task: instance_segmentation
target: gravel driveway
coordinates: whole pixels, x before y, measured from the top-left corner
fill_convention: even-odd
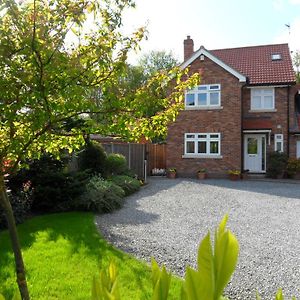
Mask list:
[[[199,242],[209,230],[213,230],[225,214],[229,213],[229,221],[228,226],[238,238],[240,245],[240,255],[237,269],[226,291],[231,299],[255,299],[255,291],[258,290],[264,299],[274,299],[274,294],[278,287],[282,287],[288,300],[293,295],[300,298],[300,184],[253,181],[245,181],[233,182],[226,180],[215,180],[211,179],[203,181],[188,179],[181,179],[171,180],[163,178],[153,178],[148,186],[127,199],[124,208],[111,214],[96,216],[96,223],[105,238],[114,245],[123,250],[149,262],[152,255],[159,263],[163,263],[175,273],[183,276],[186,265],[196,266],[196,254]]]

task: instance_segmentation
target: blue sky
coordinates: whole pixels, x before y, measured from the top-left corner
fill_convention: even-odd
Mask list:
[[[136,9],[127,11],[124,16],[124,24],[127,32],[133,31],[133,29],[147,24],[148,32],[148,40],[141,44],[142,52],[148,52],[151,50],[162,50],[171,51],[181,62],[183,58],[183,40],[189,34],[194,41],[195,49],[198,49],[202,45],[208,49],[212,49],[225,48],[288,42],[292,51],[300,50],[300,0],[254,0],[250,1],[236,0],[212,0],[208,1],[198,0],[136,0]],[[130,61],[133,63],[137,60],[141,53],[130,55]],[[284,24],[290,24],[290,35],[288,29]]]

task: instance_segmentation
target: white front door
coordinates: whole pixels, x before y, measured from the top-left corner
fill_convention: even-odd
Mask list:
[[[296,157],[299,158],[300,158],[300,141],[297,141],[296,148]]]
[[[244,170],[249,170],[249,172],[256,173],[262,173],[266,171],[265,163],[266,159],[266,136],[262,134],[246,134],[244,137]]]

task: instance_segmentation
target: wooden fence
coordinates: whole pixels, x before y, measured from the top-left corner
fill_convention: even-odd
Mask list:
[[[107,154],[114,153],[122,154],[126,159],[127,161],[128,167],[136,173],[140,179],[145,179],[145,167],[146,169],[145,162],[145,145],[143,144],[127,143],[116,143],[112,142],[110,143],[101,143]]]

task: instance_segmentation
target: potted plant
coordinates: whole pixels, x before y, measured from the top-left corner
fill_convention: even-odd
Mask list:
[[[238,170],[230,170],[228,171],[229,177],[229,179],[233,181],[236,181],[240,179],[241,177],[241,172]]]
[[[202,168],[198,170],[197,173],[197,178],[201,180],[202,180],[207,178],[207,170],[204,168]]]
[[[169,168],[167,171],[167,177],[171,179],[175,179],[176,177],[176,172],[177,174],[176,168]]]

